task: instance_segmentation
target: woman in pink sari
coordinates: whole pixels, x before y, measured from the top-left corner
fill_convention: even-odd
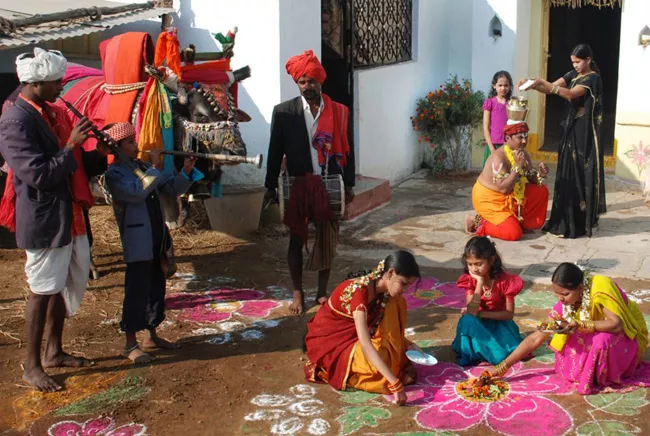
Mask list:
[[[555,352],[555,370],[567,380],[575,383],[578,393],[586,395],[609,390],[650,386],[650,363],[640,361],[648,344],[648,330],[643,316],[637,304],[629,299],[625,293],[610,279],[604,276],[586,277],[579,267],[571,263],[562,263],[555,271],[552,278],[553,290],[558,300],[549,315],[548,324],[563,327],[562,333],[537,331],[528,336],[513,352],[490,372],[492,376],[502,376],[513,365],[543,344],[553,334],[550,346]]]

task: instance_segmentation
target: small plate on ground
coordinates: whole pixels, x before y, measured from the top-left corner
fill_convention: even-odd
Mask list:
[[[425,353],[421,353],[416,350],[410,350],[406,352],[407,358],[413,362],[422,365],[428,366],[432,366],[438,363],[437,359],[433,356],[429,354]]]

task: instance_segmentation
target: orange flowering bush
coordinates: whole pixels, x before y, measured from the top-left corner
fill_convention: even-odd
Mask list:
[[[413,129],[420,134],[419,141],[430,144],[434,157],[434,162],[441,162],[441,166],[454,171],[458,171],[465,157],[471,149],[471,144],[464,139],[463,129],[467,127],[473,127],[480,123],[483,115],[482,106],[485,97],[482,92],[473,90],[469,79],[460,79],[455,75],[449,78],[436,90],[430,92],[424,97],[417,100],[416,113],[411,118]],[[438,172],[436,166],[439,166],[434,163],[434,172]]]

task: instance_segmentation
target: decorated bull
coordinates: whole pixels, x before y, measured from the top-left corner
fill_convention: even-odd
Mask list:
[[[103,71],[81,65],[69,64],[63,79],[64,89],[62,97],[82,115],[87,117],[98,127],[117,122],[130,122],[136,126],[138,142],[142,151],[162,147],[167,151],[195,151],[226,155],[246,156],[246,147],[239,132],[238,122],[251,120],[249,116],[236,107],[237,83],[251,75],[248,67],[232,72],[229,61],[234,43],[234,33],[229,33],[223,52],[213,57],[214,61],[194,65],[192,49],[184,52],[186,63],[181,67],[178,51],[170,53],[155,49],[150,34],[133,32],[119,35],[102,43],[100,49]],[[194,187],[194,195],[204,198],[211,195],[219,196],[221,171],[219,162],[199,160],[196,165],[206,176],[202,185]],[[181,227],[186,217],[187,205],[181,210],[176,203],[165,205],[165,217],[171,227]],[[165,156],[164,171],[174,171],[174,160],[172,156]],[[20,91],[20,87],[3,103],[3,111],[14,102]],[[90,138],[82,145],[87,151],[96,148],[96,139]],[[69,112],[72,123],[76,123],[78,117]],[[66,104],[61,100],[58,104],[67,109]],[[148,154],[142,153],[142,158],[148,160]],[[163,37],[170,32],[163,32]]]
[[[178,51],[170,53],[169,35],[175,36],[174,32],[163,32],[155,48],[148,33],[129,32],[102,42],[100,48],[103,70],[70,63],[63,79],[64,89],[62,97],[100,128],[109,123],[129,121],[136,127],[138,144],[143,152],[141,158],[148,161],[148,150],[162,147],[167,151],[187,151],[242,156],[246,156],[246,146],[239,131],[239,122],[249,121],[250,117],[236,107],[237,83],[251,75],[247,66],[237,71],[230,71],[230,58],[234,41],[234,32],[229,33],[223,46],[225,51],[211,57],[219,59],[199,64],[192,63],[196,57],[191,48],[182,52],[186,65],[180,65],[181,58]],[[197,168],[207,176],[192,188],[190,198],[206,198],[220,195],[221,163],[202,159],[197,162]],[[183,225],[188,209],[186,202],[183,208],[174,203],[165,205],[165,216],[171,228]],[[172,171],[180,166],[182,158],[164,157],[164,171]],[[89,151],[95,148],[96,141],[91,138],[82,146]],[[19,92],[20,87],[5,101],[5,106],[12,104]],[[72,123],[78,118],[69,112]],[[58,104],[66,108],[61,100]],[[167,66],[162,66],[164,60]]]

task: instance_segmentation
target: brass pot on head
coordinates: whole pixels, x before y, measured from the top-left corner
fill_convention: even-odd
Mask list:
[[[528,101],[525,97],[521,96],[513,96],[509,101],[506,108],[507,112],[508,120],[511,122],[526,122],[527,115],[529,110],[528,107]]]

